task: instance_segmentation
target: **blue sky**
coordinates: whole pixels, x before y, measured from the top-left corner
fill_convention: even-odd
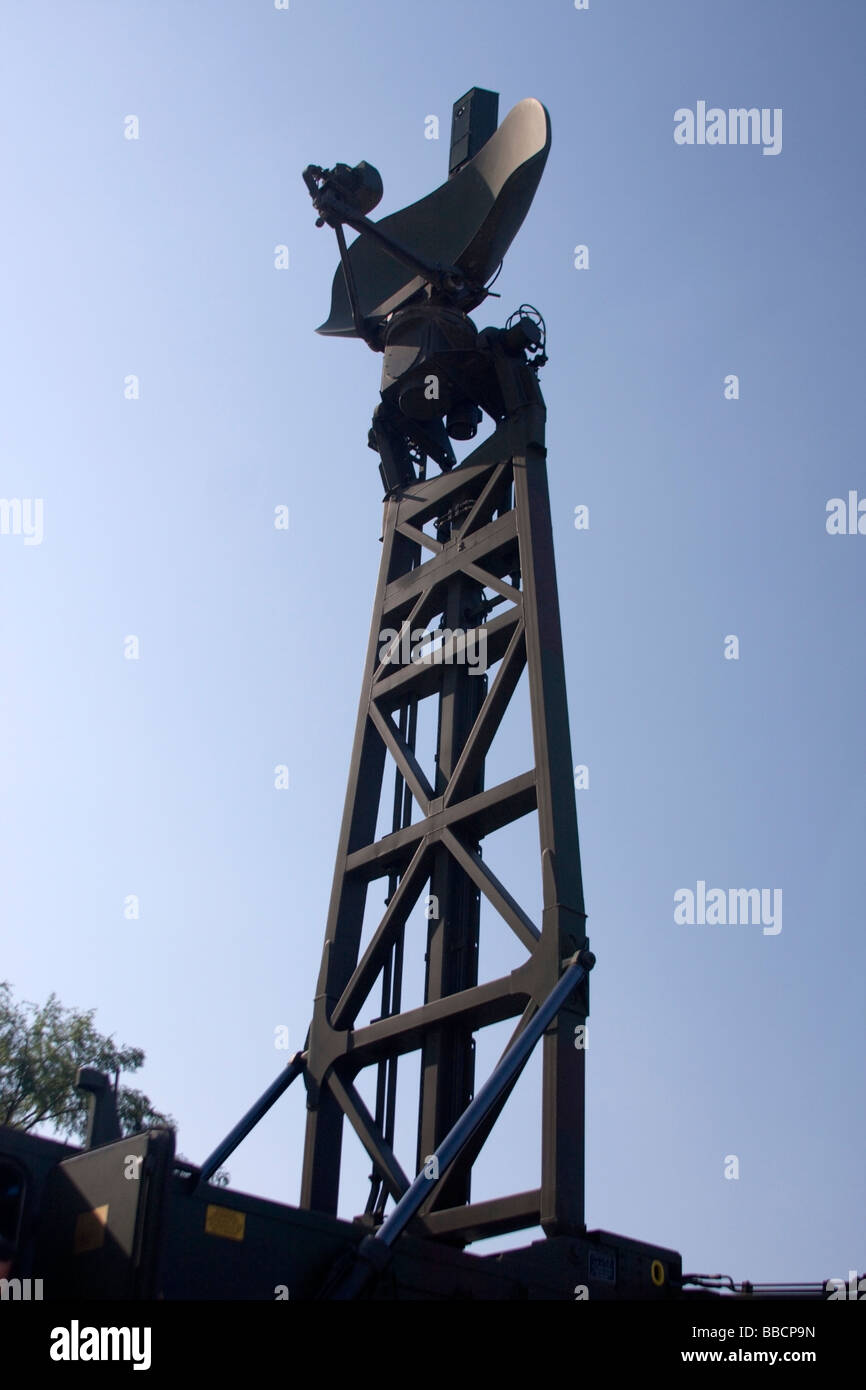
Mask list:
[[[337,255],[332,232],[316,229],[301,169],[369,158],[384,178],[383,216],[446,179],[451,103],[474,84],[500,92],[500,118],[525,95],[543,100],[552,117],[553,149],[534,205],[477,324],[494,323],[528,300],[548,322],[548,457],[574,758],[591,770],[577,807],[595,969],[588,1060],[588,1224],[680,1249],[688,1269],[762,1280],[842,1277],[864,1265],[863,1086],[864,536],[827,534],[827,501],[866,491],[862,446],[863,195],[862,6],[797,0],[605,0],[416,5],[329,0],[100,3],[7,5],[0,35],[3,188],[0,494],[43,501],[43,540],[0,534],[3,754],[0,849],[4,901],[1,972],[19,996],[97,1009],[97,1025],[148,1053],[137,1083],[178,1120],[181,1152],[200,1161],[281,1067],[274,1028],[303,1044],[318,968],[379,551],[381,488],[366,438],[380,367],[360,344],[319,339]],[[298,1197],[305,1105],[293,1089],[228,1164],[234,1187],[291,1202]],[[538,1069],[530,1067],[483,1156],[475,1196],[522,1190],[537,1182]],[[674,143],[674,112],[698,105],[782,109],[782,150]],[[783,930],[674,923],[674,893],[697,886],[782,889]],[[510,888],[532,908],[536,844],[525,826],[503,847]],[[364,1205],[368,1163],[350,1141],[345,1215]],[[492,976],[513,964],[493,931],[481,955]],[[507,729],[515,764],[526,766],[519,700]],[[289,531],[272,526],[277,505],[290,507]],[[493,1038],[478,1048],[482,1075],[496,1050]],[[274,789],[275,765],[289,767],[289,790]],[[575,506],[589,506],[589,530],[574,529]],[[574,269],[574,246],[589,247],[589,269]],[[439,115],[441,139],[424,138],[429,114]],[[140,898],[138,921],[123,916],[128,894]],[[123,658],[127,636],[139,637],[139,660]],[[739,377],[739,400],[724,398],[727,375]],[[739,660],[724,659],[727,636],[739,637]]]

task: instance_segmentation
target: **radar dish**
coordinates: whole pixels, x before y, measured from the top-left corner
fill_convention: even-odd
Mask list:
[[[542,175],[550,146],[550,120],[546,107],[531,97],[516,104],[481,150],[447,182],[417,202],[375,224],[410,251],[427,260],[457,267],[470,280],[482,287],[499,265],[527,214]],[[371,238],[361,233],[348,249],[362,316],[374,326],[410,300],[427,283],[421,275],[414,275]],[[316,330],[323,335],[357,337],[343,271],[339,265],[333,281],[330,318]]]

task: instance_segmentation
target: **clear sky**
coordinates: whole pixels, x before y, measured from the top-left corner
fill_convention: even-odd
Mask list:
[[[574,758],[589,768],[589,787],[576,793],[595,968],[588,1062],[588,1224],[680,1249],[687,1269],[763,1280],[843,1277],[866,1264],[864,1245],[864,582],[866,535],[828,535],[827,502],[866,492],[863,458],[863,7],[858,0],[617,0],[457,3],[229,0],[12,0],[0,20],[2,338],[0,342],[0,494],[42,502],[42,538],[0,534],[3,766],[0,827],[1,971],[19,997],[97,1008],[97,1025],[148,1053],[137,1083],[178,1120],[180,1151],[199,1162],[282,1067],[275,1027],[302,1046],[317,975],[379,551],[381,487],[366,437],[381,365],[361,344],[320,339],[337,254],[332,232],[318,229],[300,174],[307,163],[373,161],[385,179],[379,217],[416,199],[446,178],[451,104],[474,84],[500,92],[500,117],[526,95],[548,106],[554,135],[547,173],[478,325],[498,322],[527,300],[548,322],[549,467]],[[291,1202],[298,1200],[305,1103],[297,1086],[228,1163],[233,1187]],[[538,1182],[538,1070],[530,1067],[483,1156],[475,1196],[520,1191]],[[716,888],[782,890],[782,928],[674,922],[674,894]],[[781,147],[675,143],[676,110],[781,109]],[[516,831],[495,867],[531,909],[537,843]],[[364,1205],[368,1162],[347,1139],[347,1216]],[[495,931],[481,953],[490,976],[514,961]],[[516,766],[527,766],[518,704],[508,730]],[[288,532],[272,524],[280,503],[291,509]],[[274,788],[276,765],[289,767],[289,790]],[[440,139],[424,138],[427,116],[440,117]],[[478,1049],[483,1076],[499,1038]],[[589,507],[589,530],[573,526],[578,505]],[[289,247],[289,269],[275,269],[276,246]],[[589,268],[575,269],[575,246],[588,246]],[[409,1125],[400,1158],[415,1161]]]

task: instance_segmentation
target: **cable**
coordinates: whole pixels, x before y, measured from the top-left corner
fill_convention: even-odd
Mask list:
[[[524,302],[509,317],[506,322],[506,331],[522,318],[528,318],[538,326],[540,333],[540,341],[534,349],[526,349],[531,359],[535,361],[536,365],[543,365],[548,360],[546,354],[546,325],[542,315],[534,306]]]
[[[500,260],[499,265],[491,280],[488,281],[484,288],[488,295],[490,292],[490,287],[496,282],[503,267],[504,261]]]

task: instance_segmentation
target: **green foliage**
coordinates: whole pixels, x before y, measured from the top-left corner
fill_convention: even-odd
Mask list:
[[[141,1049],[116,1045],[113,1038],[100,1034],[94,1025],[95,1009],[81,1012],[63,1007],[53,992],[42,1007],[29,1002],[15,1003],[9,982],[0,982],[0,1123],[29,1131],[39,1124],[50,1124],[59,1135],[83,1141],[86,1133],[88,1097],[75,1089],[76,1071],[81,1066],[91,1066],[108,1073],[138,1071],[146,1057]],[[132,1088],[118,1087],[117,1109],[124,1134],[156,1125],[172,1125],[172,1119],[155,1111],[148,1097]]]

